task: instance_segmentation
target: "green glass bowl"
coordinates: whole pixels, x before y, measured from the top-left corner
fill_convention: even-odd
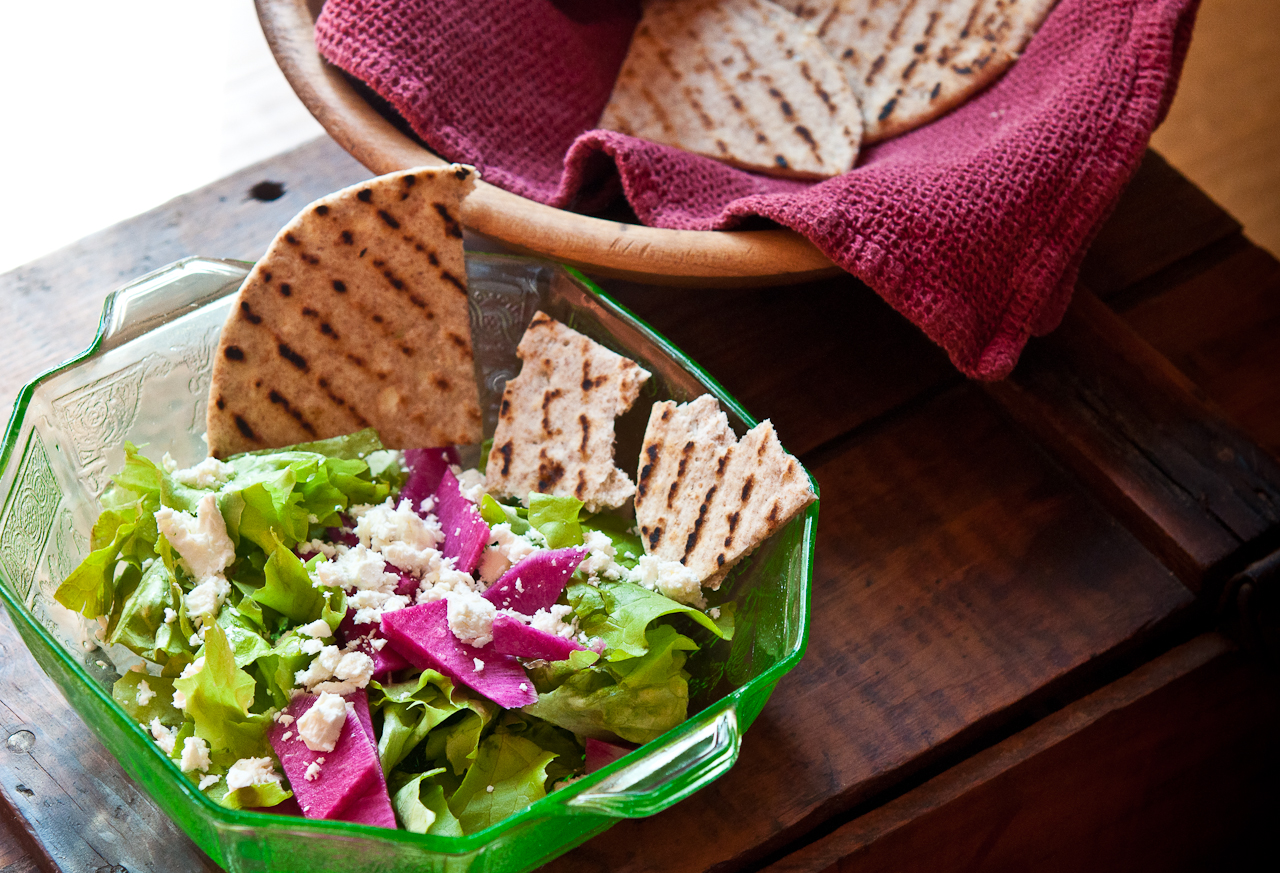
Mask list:
[[[0,446],[0,595],[36,660],[123,768],[204,852],[229,871],[302,871],[344,873],[393,869],[523,871],[538,866],[624,819],[652,815],[680,801],[727,771],[738,757],[742,733],[756,718],[780,677],[798,663],[807,643],[817,502],[743,562],[711,600],[737,603],[737,631],[733,641],[709,641],[689,659],[691,718],[618,761],[543,798],[505,820],[465,837],[443,837],[221,808],[204,797],[111,697],[111,685],[133,656],[125,650],[97,648],[76,617],[52,599],[57,586],[88,552],[89,533],[110,475],[123,465],[123,443],[149,444],[153,455],[167,450],[183,465],[193,464],[207,453],[202,438],[212,355],[232,298],[250,264],[189,258],[115,291],[105,303],[97,338],[83,354],[23,388]],[[745,410],[693,361],[576,272],[544,261],[492,255],[468,255],[473,338],[487,432],[491,434],[503,385],[520,368],[515,345],[537,308],[638,362],[653,374],[635,407],[618,421],[617,460],[624,470],[638,455],[650,407],[660,399],[688,400],[708,391],[718,398],[739,434],[755,424]]]

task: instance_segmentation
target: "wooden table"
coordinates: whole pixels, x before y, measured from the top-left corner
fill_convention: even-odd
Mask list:
[[[1079,292],[1060,331],[1031,343],[1012,379],[988,386],[962,380],[923,336],[851,277],[764,291],[688,291],[603,283],[702,364],[757,416],[772,418],[784,442],[817,475],[823,495],[811,640],[806,658],[782,683],[746,738],[738,765],[711,788],[651,819],[624,822],[550,865],[562,871],[1103,869],[1227,867],[1273,845],[1264,838],[1275,817],[1280,693],[1274,672],[1280,519],[1280,263],[1242,237],[1238,224],[1151,152],[1082,267]],[[188,254],[254,259],[281,225],[311,198],[368,176],[330,141],[318,140],[0,277],[0,404],[8,404],[22,383],[88,343],[104,293],[127,280]],[[0,869],[171,871],[214,868],[128,781],[44,680],[5,618],[0,624],[0,726],[13,741],[0,754],[0,806],[10,830]],[[259,181],[282,182],[286,194],[268,202],[249,193]]]

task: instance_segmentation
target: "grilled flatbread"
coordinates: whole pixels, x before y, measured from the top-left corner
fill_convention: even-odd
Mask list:
[[[614,464],[614,419],[631,408],[650,373],[631,360],[613,352],[541,312],[537,312],[516,349],[523,362],[520,374],[506,384],[492,447],[486,466],[486,491],[496,497],[514,497],[525,501],[531,492],[577,497],[591,513],[624,505],[636,490],[628,476]]]
[[[860,99],[864,116],[864,142],[873,143],[906,132],[950,111],[999,77],[1018,57],[1057,0],[847,0],[780,0],[781,4],[814,27],[818,37],[840,63],[849,82]]]
[[[278,447],[375,427],[386,445],[395,448],[477,443],[481,438],[481,416],[474,372],[459,205],[478,177],[473,168],[457,165],[435,169],[421,168],[383,176],[329,195],[308,206],[282,230],[243,283],[221,337],[214,364],[207,423],[210,453],[218,458],[248,450]]]
[[[635,502],[637,521],[646,553],[684,563],[708,588],[716,589],[730,569],[816,498],[810,483],[796,459],[784,451],[769,420],[764,421],[737,439],[714,397],[706,394],[682,406],[670,401],[654,404],[645,435]]]
[[[836,176],[852,168],[861,138],[862,113],[836,62],[794,16],[769,0],[654,0],[646,5],[612,94],[598,126],[697,153],[743,168],[779,175],[813,178]]]

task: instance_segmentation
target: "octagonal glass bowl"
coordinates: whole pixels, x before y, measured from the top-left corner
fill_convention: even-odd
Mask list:
[[[690,662],[690,719],[621,759],[533,803],[515,815],[472,835],[448,837],[221,808],[203,796],[111,697],[111,685],[136,657],[123,648],[98,648],[77,617],[53,600],[58,583],[88,554],[89,533],[110,475],[124,464],[123,443],[128,439],[155,456],[167,450],[184,466],[204,457],[205,401],[219,330],[250,264],[192,258],[172,265],[112,293],[104,307],[98,335],[83,355],[35,380],[21,391],[0,447],[0,595],[32,654],[98,738],[163,810],[214,860],[229,871],[332,871],[441,870],[524,871],[544,863],[624,818],[652,815],[675,804],[727,771],[737,759],[742,733],[754,721],[780,677],[800,661],[807,639],[817,502],[737,567],[711,601],[737,603],[737,629],[733,641],[706,641]],[[490,255],[468,256],[473,338],[487,433],[491,434],[503,385],[520,368],[514,347],[538,308],[639,363],[653,374],[635,407],[618,421],[617,460],[633,476],[649,409],[657,399],[688,400],[707,392],[717,396],[739,434],[755,423],[737,402],[691,360],[576,272],[543,261]]]

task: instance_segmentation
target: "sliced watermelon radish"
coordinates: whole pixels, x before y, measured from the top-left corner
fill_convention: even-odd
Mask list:
[[[409,476],[399,495],[397,502],[408,499],[414,511],[420,513],[421,500],[434,495],[445,472],[449,471],[450,465],[460,463],[456,449],[449,448],[426,448],[404,450],[405,461],[409,469]]]
[[[365,690],[358,690],[350,696],[357,719],[372,747],[377,764],[376,783],[369,785],[364,792],[356,795],[341,809],[339,815],[342,820],[395,829],[397,825],[388,790],[377,752],[377,738],[374,731]]]
[[[290,726],[274,723],[269,731],[268,736],[303,813],[307,818],[349,820],[348,810],[354,798],[366,799],[371,790],[376,790],[383,778],[376,747],[365,732],[359,717],[346,719],[332,752],[315,752],[309,749],[299,735],[296,720],[306,713],[318,699],[316,695],[303,694],[294,698],[285,711],[296,719]],[[307,770],[320,758],[325,758],[317,777],[310,781],[306,779]],[[385,798],[386,792],[384,784],[382,792]]]
[[[469,574],[474,570],[485,547],[491,538],[489,528],[482,518],[476,505],[462,495],[458,481],[451,470],[445,470],[436,492],[436,505],[435,510],[445,537],[441,550],[442,556],[456,558],[456,569]]]
[[[599,740],[591,737],[587,737],[585,753],[585,773],[592,773],[623,757],[638,746],[625,746]]]
[[[447,601],[438,600],[387,613],[382,616],[382,629],[390,644],[415,667],[435,670],[506,708],[517,708],[536,702],[537,695],[523,668],[514,657],[496,652],[491,643],[479,648],[466,645],[457,639],[448,626]]]
[[[482,594],[500,609],[508,609],[531,616],[540,609],[547,609],[556,602],[574,571],[587,554],[586,547],[577,546],[551,550],[541,550],[528,555],[513,566]]]
[[[519,619],[507,614],[499,613],[494,620],[492,646],[496,652],[531,659],[544,659],[550,661],[566,660],[573,651],[585,648],[573,640],[551,634],[526,624]]]

